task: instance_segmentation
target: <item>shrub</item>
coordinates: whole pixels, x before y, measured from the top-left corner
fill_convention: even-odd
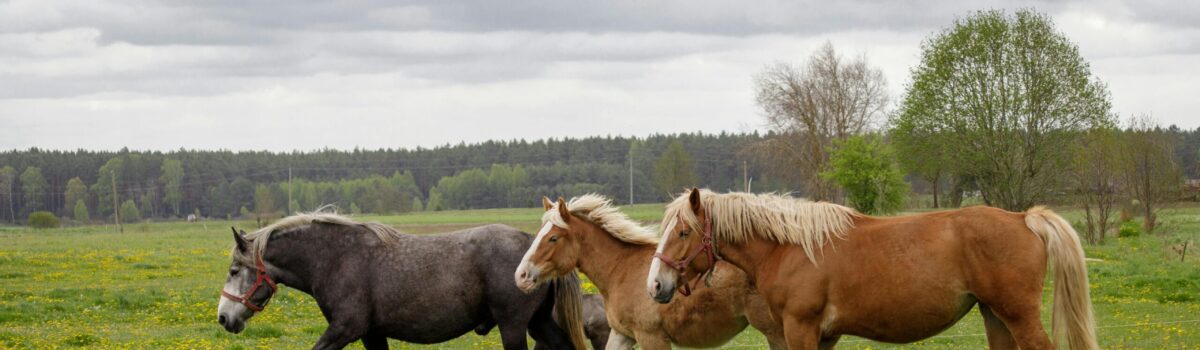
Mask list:
[[[40,229],[49,228],[55,228],[60,226],[59,218],[52,213],[47,211],[36,211],[29,214],[28,219],[28,223],[31,227]]]
[[[120,213],[122,222],[130,223],[140,221],[142,219],[140,211],[135,203],[131,200],[127,200],[120,206]]]
[[[1119,228],[1118,237],[1135,237],[1141,235],[1141,225],[1131,220],[1122,223]]]

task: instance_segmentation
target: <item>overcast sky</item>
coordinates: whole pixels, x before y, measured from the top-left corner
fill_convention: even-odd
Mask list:
[[[0,149],[37,147],[56,149],[231,149],[406,148],[501,139],[763,130],[763,121],[753,101],[751,77],[770,62],[800,62],[825,40],[847,55],[863,54],[886,75],[894,101],[901,95],[924,38],[974,10],[1030,7],[1051,14],[1060,30],[1078,45],[1094,74],[1108,84],[1117,114],[1150,113],[1162,122],[1195,129],[1200,123],[1200,1],[1072,1],[990,3],[963,1],[648,1],[346,1],[303,3],[299,1],[226,1],[0,0]]]

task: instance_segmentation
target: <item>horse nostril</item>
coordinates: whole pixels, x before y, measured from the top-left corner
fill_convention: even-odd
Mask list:
[[[661,284],[657,281],[655,281],[654,284],[654,290],[656,293],[661,291]]]
[[[227,321],[226,316],[222,315],[219,315],[219,319],[218,320],[219,324],[223,326],[225,325]]]
[[[527,271],[522,271],[520,274],[520,278],[523,279],[527,279],[528,275]]]

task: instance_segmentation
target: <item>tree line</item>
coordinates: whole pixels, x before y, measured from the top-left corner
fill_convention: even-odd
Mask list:
[[[643,137],[592,137],[580,139],[519,140],[450,145],[434,148],[296,152],[251,152],[180,150],[167,152],[123,150],[113,152],[103,151],[15,150],[0,153],[0,218],[19,224],[33,211],[48,211],[67,217],[108,220],[118,211],[125,217],[154,218],[180,218],[192,214],[220,218],[313,210],[323,205],[336,205],[344,211],[384,214],[428,210],[532,206],[540,196],[570,196],[593,192],[605,194],[622,202],[661,202],[685,186],[704,186],[719,189],[742,189],[744,178],[754,178],[758,189],[783,191],[782,182],[771,180],[751,163],[744,162],[737,151],[768,136],[755,133],[686,133]]]

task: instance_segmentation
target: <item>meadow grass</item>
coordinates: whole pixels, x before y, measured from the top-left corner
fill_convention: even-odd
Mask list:
[[[227,334],[214,320],[219,291],[229,264],[230,225],[252,231],[253,222],[212,221],[203,223],[151,223],[126,225],[124,233],[116,233],[115,227],[93,226],[40,230],[12,227],[0,228],[0,348],[37,349],[62,348],[306,348],[312,345],[326,326],[311,297],[285,287],[277,294],[266,311],[252,318],[243,334]],[[1106,349],[1200,349],[1200,274],[1200,248],[1184,261],[1168,246],[1187,239],[1200,244],[1200,207],[1168,209],[1161,214],[1167,234],[1111,239],[1104,245],[1086,246],[1088,256],[1103,261],[1089,263],[1093,301],[1097,312],[1101,345]],[[361,220],[377,220],[413,233],[439,232],[489,223],[505,223],[529,232],[537,229],[541,208],[431,212],[388,216],[362,216]],[[938,336],[906,347],[922,349],[986,348],[981,318],[974,310],[959,323]],[[488,336],[467,335],[440,345],[417,345],[391,341],[394,349],[418,349],[500,348],[497,330]],[[656,224],[662,211],[662,204],[628,206],[625,210],[636,219]],[[748,328],[725,348],[765,348],[763,336]],[[874,349],[898,347],[844,336],[839,349]],[[1062,212],[1070,221],[1079,220],[1080,213],[1070,210]],[[1049,310],[1050,288],[1045,289],[1045,310]]]

